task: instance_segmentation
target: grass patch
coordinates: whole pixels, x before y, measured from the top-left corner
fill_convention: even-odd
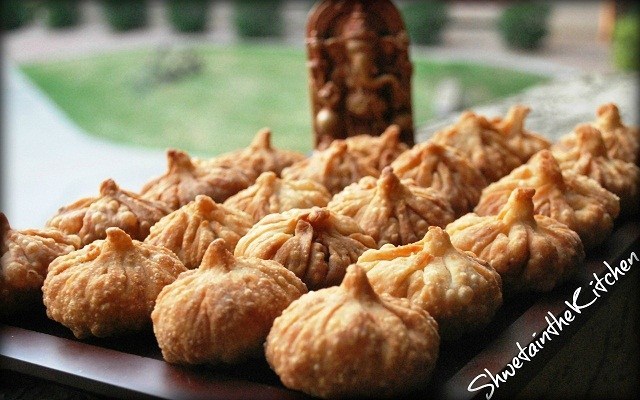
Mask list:
[[[199,154],[213,155],[246,146],[257,130],[266,126],[272,128],[275,146],[306,152],[312,148],[310,105],[307,83],[306,55],[303,49],[271,45],[239,45],[232,47],[203,46],[191,49],[201,64],[200,71],[175,80],[152,84],[148,77],[159,54],[155,50],[121,52],[65,61],[26,64],[21,66],[22,71],[49,96],[74,121],[89,134],[118,142],[158,148],[175,147]],[[439,80],[448,77],[457,78],[474,103],[486,102],[518,92],[527,87],[544,81],[545,77],[508,70],[465,63],[444,63],[414,59],[413,98],[415,123],[417,127],[433,117],[432,103]]]

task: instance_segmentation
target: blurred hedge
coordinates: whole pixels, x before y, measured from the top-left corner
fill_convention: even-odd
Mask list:
[[[81,7],[80,0],[48,0],[43,3],[43,5],[46,11],[46,22],[48,27],[55,28],[63,28],[76,26],[80,23],[81,17]]]
[[[614,64],[618,69],[626,71],[636,71],[640,70],[640,12],[634,11],[619,18],[616,22],[613,35],[613,41],[612,45]]]
[[[234,22],[238,35],[243,38],[279,37],[283,35],[284,31],[284,24],[281,0],[235,0],[233,4],[234,6]]]
[[[2,25],[2,30],[13,30],[21,27],[29,23],[32,17],[32,9],[33,5],[30,2],[18,0],[0,0],[0,14]]]
[[[148,25],[148,5],[146,0],[102,0],[106,19],[110,27],[115,31],[127,31],[144,27]]]
[[[552,7],[546,3],[527,1],[513,4],[505,8],[498,21],[498,27],[505,44],[511,48],[527,50],[533,50],[539,48],[542,44],[543,40],[548,33],[548,21]]]
[[[441,42],[442,33],[449,20],[447,5],[442,1],[427,1],[423,0],[410,2],[403,6],[401,10],[406,27],[412,42],[416,44],[429,45],[437,44]]]
[[[176,31],[183,32],[203,32],[207,30],[207,24],[209,19],[211,4],[211,0],[168,0],[167,5],[167,14],[169,22]]]

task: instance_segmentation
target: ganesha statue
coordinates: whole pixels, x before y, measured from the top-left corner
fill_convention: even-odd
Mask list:
[[[326,148],[332,140],[345,138],[363,134],[378,136],[391,124],[399,125],[401,131],[400,139],[409,145],[414,145],[413,123],[411,101],[411,81],[412,67],[408,54],[409,40],[400,13],[390,0],[323,0],[317,4],[310,13],[306,31],[306,42],[308,58],[309,82],[316,148]]]

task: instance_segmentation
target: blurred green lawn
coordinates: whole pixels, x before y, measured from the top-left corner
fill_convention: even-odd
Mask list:
[[[213,155],[246,146],[258,129],[266,126],[272,129],[275,146],[307,152],[312,148],[312,139],[307,81],[306,55],[303,49],[274,45],[242,45],[233,46],[202,46],[191,49],[203,63],[202,72],[177,81],[154,85],[142,79],[148,75],[158,50],[118,52],[65,61],[25,64],[20,67],[67,115],[89,134],[118,142],[158,148],[176,147],[201,155]],[[443,78],[452,77],[458,79],[466,93],[478,104],[515,93],[545,80],[542,76],[467,63],[444,63],[414,58],[413,98],[415,123],[418,127],[433,116],[432,99],[437,96],[436,87]]]

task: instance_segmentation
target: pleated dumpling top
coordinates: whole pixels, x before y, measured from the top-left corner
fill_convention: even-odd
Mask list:
[[[424,386],[429,379],[438,357],[440,341],[437,324],[431,316],[421,308],[407,300],[376,294],[367,280],[365,272],[356,265],[350,265],[341,285],[323,289],[305,294],[291,304],[275,321],[265,345],[266,359],[286,387],[322,398],[399,398]]]
[[[380,172],[368,162],[349,151],[347,143],[343,140],[334,140],[325,150],[315,150],[310,157],[304,160],[298,162],[283,170],[282,177],[288,179],[311,179],[322,184],[328,189],[331,194],[337,193],[350,184],[356,182],[361,178],[365,176],[378,176]]]
[[[460,251],[453,246],[447,233],[439,227],[431,227],[423,239],[413,244],[402,246],[385,245],[381,249],[367,251],[359,257],[357,264],[367,271],[368,278],[377,293],[386,293],[395,297],[408,298],[426,310],[439,323],[441,338],[446,339],[453,339],[482,327],[490,321],[502,303],[501,276],[486,262],[476,257],[473,253]]]
[[[200,267],[182,274],[176,281],[165,287],[159,295],[151,316],[155,335],[165,360],[171,363],[186,364],[209,364],[228,363],[233,364],[263,355],[263,344],[274,321],[289,304],[307,291],[305,285],[291,272],[277,262],[252,258],[235,258],[229,251],[223,239],[217,239],[209,245]]]
[[[209,160],[205,161],[205,165],[214,166],[231,167],[238,168],[250,176],[253,182],[263,172],[271,171],[280,176],[283,169],[301,160],[305,159],[305,155],[298,152],[277,148],[272,145],[272,134],[270,128],[263,128],[257,132],[250,145],[245,148],[227,153],[222,154]]]
[[[193,200],[198,194],[206,195],[218,202],[222,202],[228,197],[249,186],[253,180],[249,175],[239,168],[233,167],[211,166],[206,165],[197,159],[193,159],[184,151],[171,149],[167,151],[168,168],[165,174],[146,183],[141,190],[141,195],[146,199],[161,201],[173,210],[177,209]]]
[[[583,246],[578,234],[562,223],[552,218],[534,213],[534,205],[532,199],[536,190],[531,188],[516,188],[511,194],[508,201],[497,215],[481,216],[470,213],[449,224],[446,229],[454,246],[459,249],[472,252],[487,262],[501,275],[504,292],[537,291],[549,291],[568,279],[585,257]]]
[[[363,178],[357,183],[350,185],[341,192],[335,195],[327,208],[341,214],[354,218],[364,231],[375,239],[379,246],[388,243],[399,245],[413,243],[423,238],[427,231],[429,226],[444,226],[455,219],[454,213],[448,201],[438,192],[432,188],[418,187],[411,179],[402,181],[396,176],[390,167],[386,167],[379,178],[367,177]]]
[[[111,227],[119,227],[134,239],[143,241],[149,233],[150,227],[163,217],[173,211],[163,202],[146,199],[137,194],[121,189],[112,179],[106,179],[100,186],[100,196],[83,198],[67,206],[60,208],[55,216],[47,222],[47,226],[56,228],[68,234],[76,234],[81,238],[83,246],[96,240],[106,238],[106,230]]]
[[[427,141],[416,145],[399,156],[391,165],[394,172],[400,179],[413,179],[418,186],[430,187],[441,193],[449,202],[457,217],[472,210],[477,203],[483,188],[487,185],[487,181],[481,173],[467,161],[455,149],[437,144],[431,141]]]
[[[279,262],[298,276],[312,290],[340,284],[345,273],[347,266],[355,262],[364,251],[376,247],[374,239],[364,233],[360,227],[352,218],[338,214],[327,209],[315,207],[311,209],[295,209],[281,213],[268,215],[252,227],[249,231],[238,243],[235,250],[235,256],[256,257],[263,259],[272,259]]]
[[[505,136],[486,118],[469,111],[463,113],[456,123],[434,134],[431,140],[439,144],[455,148],[466,157],[473,166],[480,170],[488,182],[493,182],[508,174],[512,170],[523,163],[520,156],[510,147]]]
[[[164,286],[173,282],[186,268],[170,250],[134,240],[119,228],[108,228],[106,239],[96,241],[80,249],[59,257],[52,262],[42,288],[43,299],[48,317],[68,327],[77,338],[85,338],[89,336],[105,337],[138,331],[151,324],[150,316],[155,304],[156,298]]]
[[[268,214],[284,212],[296,208],[310,208],[316,206],[325,207],[331,198],[331,194],[322,184],[310,179],[286,179],[278,178],[274,172],[263,172],[253,185],[226,200],[224,205],[247,213],[252,216],[253,222],[257,222]]]
[[[563,171],[572,171],[578,174],[587,176],[597,181],[604,188],[617,195],[620,199],[621,211],[629,211],[633,208],[637,211],[640,200],[639,186],[640,182],[640,169],[636,164],[613,158],[608,154],[602,133],[597,129],[588,124],[580,124],[574,129],[575,143],[571,148],[562,146],[554,149],[553,154]]]
[[[203,256],[210,243],[219,238],[224,239],[225,243],[232,252],[241,237],[246,234],[253,224],[249,214],[215,203],[209,196],[199,195],[193,201],[164,217],[151,228],[149,236],[145,239],[145,243],[166,247],[175,253],[189,270],[199,266]]]
[[[586,250],[595,247],[607,238],[613,228],[613,223],[620,211],[619,197],[603,188],[594,180],[571,171],[562,172],[558,163],[549,150],[542,150],[531,158],[526,164],[514,170],[507,176],[485,188],[475,211],[479,215],[496,215],[508,201],[512,191],[519,187],[531,187],[536,191],[532,199],[535,213],[546,215],[563,223],[578,233]]]

